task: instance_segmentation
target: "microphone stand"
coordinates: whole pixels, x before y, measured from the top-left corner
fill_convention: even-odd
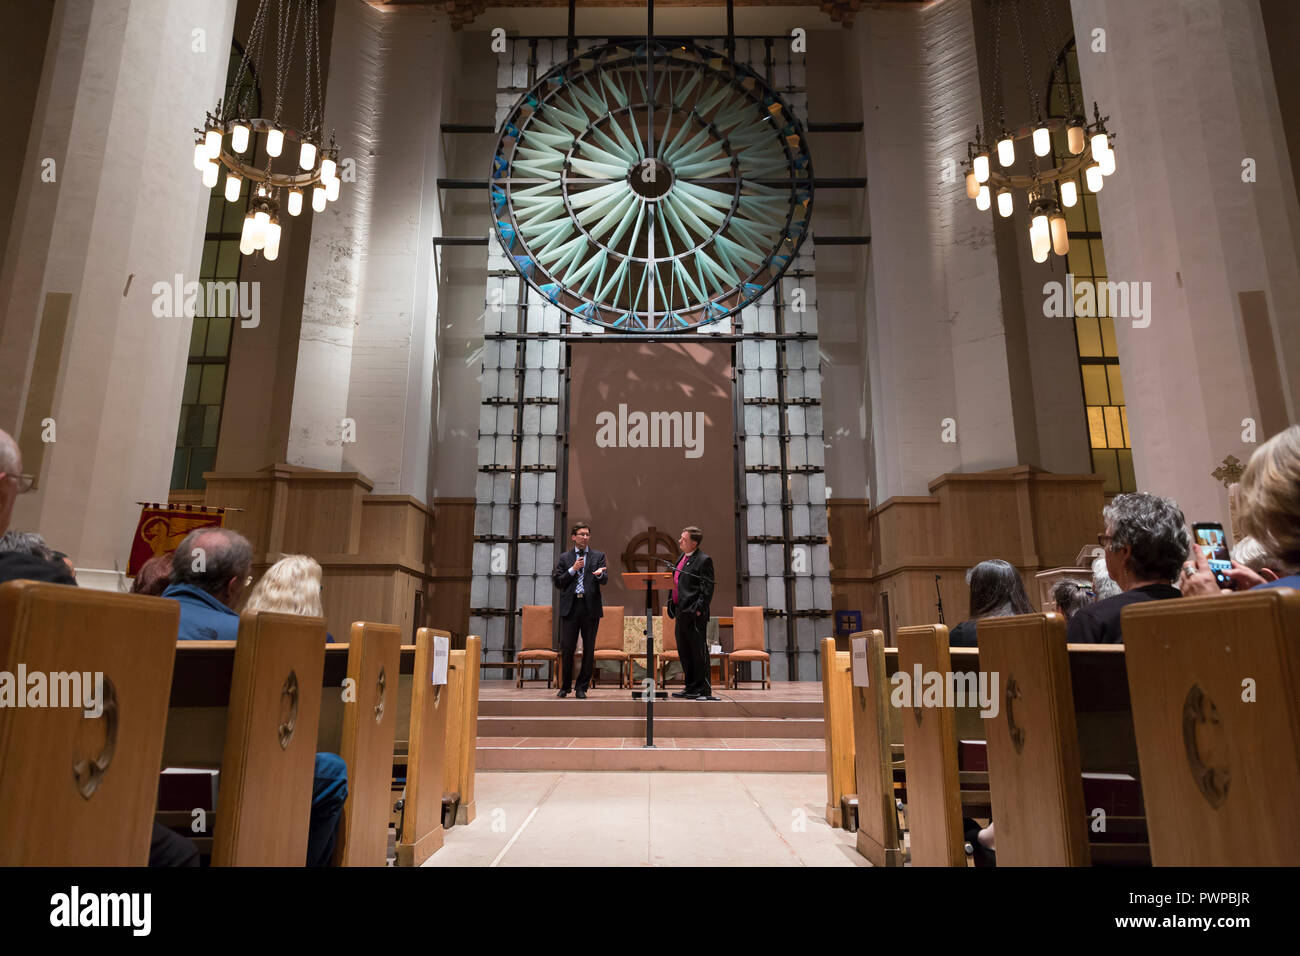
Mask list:
[[[946,624],[944,614],[942,598],[939,586],[941,576],[935,573],[935,584],[937,600],[936,606],[938,613],[938,622],[941,624]]]

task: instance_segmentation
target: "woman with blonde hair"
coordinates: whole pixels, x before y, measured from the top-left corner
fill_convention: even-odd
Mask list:
[[[244,611],[267,611],[317,617],[324,617],[321,596],[322,571],[319,563],[309,556],[300,554],[284,556],[267,570],[260,578],[249,597]]]
[[[1300,567],[1300,425],[1293,425],[1271,438],[1252,455],[1242,476],[1239,503],[1242,530],[1257,541],[1260,547],[1286,569]],[[1260,573],[1235,559],[1232,568],[1224,572],[1240,590],[1255,587],[1283,587],[1300,588],[1300,574],[1295,573],[1273,580],[1274,572]],[[1183,594],[1214,594],[1220,592],[1201,548],[1191,548],[1193,561],[1184,566]]]

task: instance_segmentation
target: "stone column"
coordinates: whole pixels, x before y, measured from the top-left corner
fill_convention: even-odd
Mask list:
[[[337,131],[342,159],[355,163],[355,182],[344,181],[341,198],[313,222],[288,448],[288,463],[330,470],[358,470],[374,480],[376,493],[405,493],[427,500],[437,337],[438,286],[431,239],[443,231],[437,180],[445,168],[441,146],[450,32],[445,20],[435,22],[424,9],[379,10],[362,3],[339,4],[335,13],[325,127]],[[355,443],[343,443],[343,419],[355,422]]]
[[[979,74],[969,3],[943,3],[918,8],[900,5],[862,10],[856,20],[867,162],[871,263],[867,281],[873,497],[877,503],[895,495],[926,495],[928,482],[944,472],[983,470],[1015,465],[1019,459],[992,221],[966,197],[959,164],[980,117]],[[944,435],[946,418],[956,426]]]
[[[1296,419],[1300,396],[1300,216],[1258,0],[1192,0],[1177,4],[1074,0],[1072,9],[1083,85],[1089,96],[1111,117],[1118,167],[1098,197],[1110,280],[1150,284],[1149,316],[1115,323],[1139,489],[1175,497],[1190,520],[1218,520],[1228,527],[1227,492],[1210,474],[1227,454],[1245,461],[1260,441]],[[1242,179],[1253,167],[1253,183]]]
[[[125,569],[140,500],[166,500],[192,320],[164,306],[165,317],[156,316],[154,284],[197,275],[209,194],[192,165],[193,133],[222,93],[235,5],[227,0],[102,0],[92,3],[66,1],[55,6],[8,250],[0,280],[0,423],[19,434],[26,469],[38,475],[39,490],[18,500],[12,527],[38,531],[83,569],[82,584],[96,584],[96,571]]]

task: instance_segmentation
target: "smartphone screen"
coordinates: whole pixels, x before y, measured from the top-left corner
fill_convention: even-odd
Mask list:
[[[1216,572],[1216,576],[1231,568],[1231,558],[1224,530],[1220,523],[1195,523],[1194,530],[1197,544],[1201,547],[1211,569]]]

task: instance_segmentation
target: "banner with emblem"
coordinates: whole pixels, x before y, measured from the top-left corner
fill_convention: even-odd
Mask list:
[[[198,528],[224,526],[225,508],[211,508],[203,506],[138,502],[142,509],[131,549],[127,575],[134,576],[151,557],[174,551],[188,533]]]

